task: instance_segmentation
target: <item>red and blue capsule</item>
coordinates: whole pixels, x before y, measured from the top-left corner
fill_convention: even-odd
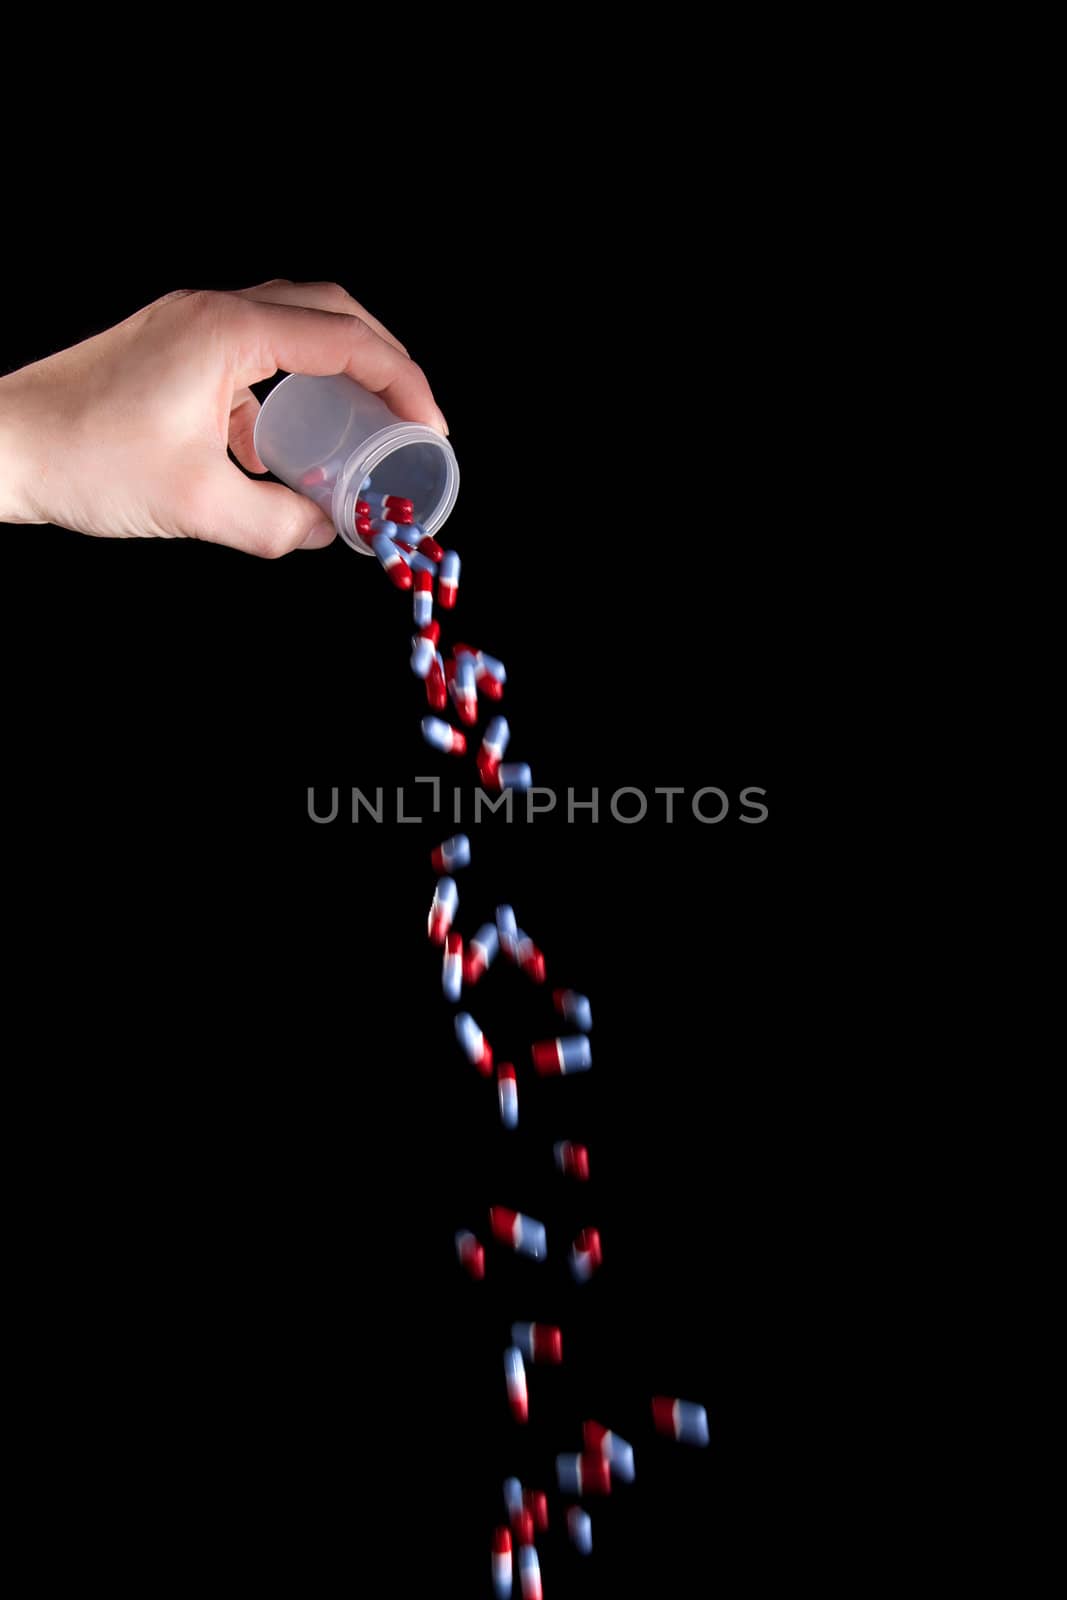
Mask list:
[[[468,1059],[485,1078],[491,1076],[493,1067],[493,1057],[492,1050],[482,1031],[468,1012],[461,1012],[456,1015],[454,1024],[457,1038]]]
[[[510,1063],[500,1063],[497,1070],[499,1108],[502,1123],[505,1128],[512,1130],[518,1126],[519,1114],[517,1079],[514,1065]]]
[[[438,880],[428,918],[428,933],[431,941],[439,945],[443,945],[454,920],[458,904],[458,891],[454,880],[450,877],[443,877]]]
[[[539,984],[544,982],[546,973],[545,958],[529,936],[523,930],[517,929],[513,960],[534,982]]]
[[[524,1508],[523,1488],[520,1480],[514,1477],[510,1477],[503,1482],[503,1494],[505,1505],[507,1509],[510,1522],[513,1528],[516,1520]]]
[[[486,787],[493,788],[498,787],[500,764],[510,738],[510,730],[507,720],[500,715],[491,719],[485,730],[477,758],[477,767],[481,778]]]
[[[581,1554],[588,1555],[592,1553],[593,1545],[591,1516],[579,1506],[568,1507],[566,1519],[568,1534],[572,1543]]]
[[[518,1556],[521,1600],[544,1600],[538,1554],[533,1544],[521,1546]]]
[[[562,1362],[562,1330],[552,1325],[525,1322],[516,1322],[511,1327],[511,1343],[520,1349],[525,1357],[536,1364],[558,1364]]]
[[[390,495],[385,497],[383,504],[391,518],[399,524],[409,525],[413,522],[414,509],[413,502],[408,498]]]
[[[599,1231],[594,1228],[585,1228],[579,1232],[571,1246],[568,1255],[568,1263],[573,1277],[580,1283],[588,1282],[602,1263],[602,1252]]]
[[[544,1260],[547,1256],[547,1236],[544,1224],[508,1208],[493,1206],[489,1212],[491,1228],[494,1238],[513,1249],[518,1253],[536,1260]]]
[[[580,1181],[588,1181],[590,1173],[588,1148],[578,1143],[564,1140],[556,1142],[552,1148],[557,1168],[566,1176],[572,1177]]]
[[[442,987],[445,997],[454,1004],[461,999],[463,982],[463,938],[457,933],[450,933],[446,937],[442,968]]]
[[[409,531],[409,536],[414,540],[418,552],[436,566],[442,559],[444,552],[442,547],[432,536],[428,535],[420,524],[414,524]]]
[[[428,676],[433,663],[435,652],[434,642],[428,635],[418,634],[412,640],[411,670],[419,678],[425,680]]]
[[[420,724],[424,740],[433,747],[447,754],[463,755],[466,750],[466,738],[460,731],[456,730],[439,718],[425,716]]]
[[[589,1070],[592,1064],[591,1045],[587,1037],[582,1034],[538,1042],[531,1045],[531,1056],[535,1070],[542,1076],[563,1075]]]
[[[589,1032],[592,1027],[591,1005],[588,998],[570,989],[555,989],[552,996],[555,1008],[566,1020],[571,1022],[583,1032]]]
[[[470,838],[461,832],[445,840],[432,851],[431,864],[436,872],[450,872],[469,866],[471,858]]]
[[[499,937],[495,923],[486,923],[481,926],[468,944],[464,960],[464,981],[470,985],[476,984],[494,960],[499,948]]]
[[[375,554],[391,582],[399,589],[406,590],[412,588],[413,574],[402,554],[383,529],[372,537],[371,544]]]
[[[532,788],[532,772],[530,766],[525,763],[503,763],[499,766],[497,777],[501,790],[511,789],[524,791]]]
[[[623,1482],[633,1482],[635,1477],[634,1450],[629,1443],[600,1424],[592,1421],[583,1423],[583,1440],[586,1451],[599,1451],[607,1461],[614,1477]]]
[[[456,603],[461,565],[459,554],[452,549],[443,552],[439,567],[439,603],[443,609],[453,609]]]
[[[611,1490],[610,1470],[607,1461],[597,1452],[586,1452],[582,1454],[561,1454],[556,1457],[557,1479],[561,1492],[581,1496],[596,1494],[609,1494]]]
[[[547,1495],[543,1491],[527,1490],[524,1494],[524,1507],[531,1514],[537,1532],[547,1532],[549,1523]]]
[[[472,726],[478,719],[478,705],[474,666],[472,658],[466,654],[456,658],[454,671],[450,686],[452,697],[461,721]]]
[[[514,960],[514,954],[519,930],[513,909],[510,905],[502,905],[497,907],[495,917],[501,947],[508,958]]]
[[[494,1593],[496,1600],[511,1600],[513,1592],[512,1543],[510,1531],[506,1528],[498,1527],[494,1532],[492,1541],[491,1570]]]
[[[443,659],[439,651],[435,651],[433,661],[425,681],[428,702],[433,709],[439,711],[445,708],[448,700],[447,685]]]
[[[455,1242],[458,1260],[470,1277],[477,1282],[485,1278],[485,1255],[484,1248],[473,1233],[468,1230],[459,1230],[455,1236]]]
[[[671,1397],[655,1397],[652,1401],[652,1412],[654,1425],[659,1433],[677,1441],[700,1447],[708,1446],[710,1437],[707,1415],[703,1406]]]
[[[423,570],[416,572],[414,580],[414,596],[413,603],[415,624],[420,628],[428,626],[432,619],[433,599],[433,574]]]
[[[511,1347],[505,1351],[504,1362],[508,1400],[514,1419],[520,1423],[526,1423],[529,1417],[528,1396],[525,1369],[521,1353],[517,1348]]]

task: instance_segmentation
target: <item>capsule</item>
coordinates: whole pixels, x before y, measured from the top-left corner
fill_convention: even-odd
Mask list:
[[[535,1527],[538,1532],[546,1532],[548,1528],[548,1503],[547,1496],[543,1491],[526,1490],[524,1494],[524,1506],[530,1513],[533,1519]]]
[[[511,1343],[520,1349],[525,1357],[536,1364],[559,1364],[562,1360],[562,1334],[560,1329],[551,1325],[523,1322],[512,1324],[511,1333]]]
[[[444,554],[443,547],[431,536],[426,534],[416,525],[412,530],[413,536],[418,532],[422,532],[422,537],[418,539],[417,547],[418,551],[424,558],[428,559],[435,565],[441,562]]]
[[[443,944],[453,922],[458,905],[458,891],[454,880],[449,877],[443,877],[438,880],[428,918],[428,933],[431,941],[439,945]]]
[[[518,931],[517,925],[513,909],[509,904],[496,907],[496,922],[501,947],[510,959],[514,959],[514,952]]]
[[[509,1517],[509,1521],[513,1522],[515,1517],[523,1508],[523,1490],[520,1480],[514,1477],[504,1480],[503,1489],[503,1496]]]
[[[459,554],[451,549],[443,552],[439,568],[439,603],[443,609],[451,609],[455,607],[461,565]]]
[[[529,1415],[527,1387],[525,1369],[521,1353],[517,1348],[511,1347],[505,1351],[504,1361],[508,1399],[512,1414],[518,1423],[527,1423]]]
[[[581,1554],[588,1555],[592,1553],[592,1523],[589,1514],[578,1506],[573,1506],[568,1509],[566,1518],[568,1533],[572,1543]]]
[[[565,1075],[590,1069],[592,1062],[590,1042],[585,1035],[575,1035],[569,1037],[537,1042],[531,1046],[531,1054],[534,1067],[540,1076]]]
[[[691,1445],[703,1447],[709,1445],[709,1424],[704,1406],[674,1398],[656,1397],[652,1401],[652,1412],[654,1425],[660,1434]]]
[[[511,1534],[507,1528],[500,1527],[494,1530],[492,1545],[491,1568],[494,1593],[498,1600],[510,1600],[513,1592],[512,1545]]]
[[[521,928],[517,932],[515,949],[513,958],[519,967],[536,983],[543,983],[545,979],[545,957]]]
[[[480,649],[477,653],[476,669],[480,677],[491,678],[502,687],[506,682],[506,670],[503,663]]]
[[[412,588],[413,575],[402,554],[383,530],[372,536],[371,543],[374,552],[390,580],[398,589],[405,590]]]
[[[406,558],[414,574],[427,574],[432,577],[436,571],[434,563],[424,555],[414,549]],[[411,549],[406,544],[400,547],[406,550]]]
[[[556,1164],[561,1173],[581,1181],[589,1181],[589,1157],[587,1147],[570,1141],[558,1141],[552,1146]]]
[[[588,998],[571,990],[555,989],[552,995],[553,1002],[556,1009],[565,1019],[573,1023],[583,1032],[590,1032],[592,1025],[591,1007]]]
[[[444,753],[463,755],[466,750],[466,740],[464,735],[440,719],[433,717],[424,717],[421,723],[423,737],[428,744]]]
[[[385,501],[385,493],[369,488],[370,479],[366,479],[360,486],[360,494],[363,500],[369,504],[376,512],[380,511]]]
[[[596,1422],[588,1421],[583,1424],[583,1440],[586,1451],[599,1451],[607,1461],[613,1475],[621,1481],[629,1483],[635,1480],[634,1450],[632,1446],[620,1437]]]
[[[446,998],[456,1004],[461,999],[463,979],[463,941],[459,934],[449,933],[446,938],[442,969],[442,988]]]
[[[547,1237],[544,1224],[507,1208],[495,1206],[489,1212],[491,1228],[494,1237],[500,1242],[511,1247],[518,1253],[541,1261],[547,1257]]]
[[[474,666],[471,656],[463,655],[456,659],[450,686],[452,697],[461,720],[471,726],[477,721],[478,708]]]
[[[448,696],[443,662],[440,652],[435,652],[433,661],[426,679],[426,690],[428,702],[434,710],[443,710],[447,704]]]
[[[588,1282],[596,1270],[602,1263],[602,1254],[599,1232],[593,1228],[585,1228],[579,1233],[571,1245],[568,1256],[568,1262],[573,1276],[578,1283]]]
[[[434,849],[431,855],[431,864],[436,872],[450,872],[468,866],[471,858],[470,841],[466,834],[457,834],[447,839]]]
[[[500,1063],[497,1072],[499,1105],[501,1120],[505,1128],[510,1130],[518,1127],[519,1115],[517,1080],[514,1065],[510,1063]]]
[[[535,1547],[530,1544],[520,1547],[518,1558],[521,1600],[543,1600],[543,1593],[538,1555]]]
[[[610,1470],[607,1461],[597,1452],[586,1452],[582,1454],[561,1454],[556,1457],[557,1477],[561,1492],[581,1496],[593,1494],[609,1494],[611,1490]]]
[[[408,498],[394,495],[386,495],[382,503],[390,510],[390,514],[400,513],[411,515],[414,509],[413,501]]]
[[[512,1527],[517,1543],[520,1547],[533,1544],[535,1539],[535,1529],[533,1515],[523,1504],[512,1517]]]
[[[455,1236],[455,1244],[459,1261],[470,1277],[477,1281],[484,1279],[485,1273],[485,1257],[484,1248],[473,1233],[468,1230],[459,1230]]]
[[[375,529],[370,519],[364,518],[357,518],[355,522],[355,530],[358,536],[368,545],[372,544],[373,539],[375,535]]]
[[[390,541],[395,543],[396,536],[398,531],[397,524],[393,521],[380,515],[372,520],[378,531],[388,538]]]
[[[507,720],[502,716],[495,716],[489,722],[484,733],[479,753],[498,763],[501,761],[510,739],[510,729]]]
[[[422,635],[415,635],[412,640],[411,670],[419,678],[425,680],[428,676],[432,666],[435,653],[434,644],[429,637]]]
[[[372,476],[368,474],[362,479],[359,489],[359,494],[364,494],[370,489],[372,482]]]
[[[455,1016],[455,1029],[457,1038],[469,1061],[476,1066],[481,1074],[486,1077],[491,1076],[493,1064],[492,1050],[483,1033],[469,1013],[463,1012]]]
[[[530,766],[525,763],[502,763],[498,771],[498,778],[501,789],[527,790],[532,787],[532,774]]]
[[[468,946],[464,961],[464,981],[472,985],[478,982],[495,958],[499,947],[499,938],[496,926],[492,923],[487,923],[480,927]]]
[[[427,626],[432,619],[433,597],[433,576],[425,571],[417,571],[414,580],[414,621],[419,628]]]

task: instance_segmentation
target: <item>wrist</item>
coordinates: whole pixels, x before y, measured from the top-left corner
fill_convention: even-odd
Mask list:
[[[43,461],[37,462],[38,449],[29,396],[16,373],[0,380],[0,522],[20,524],[41,523],[49,520],[39,507],[38,495],[43,483]]]

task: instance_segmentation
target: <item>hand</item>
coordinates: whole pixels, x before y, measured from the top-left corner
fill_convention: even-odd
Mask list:
[[[0,521],[54,524],[97,536],[198,537],[269,557],[330,544],[336,532],[314,503],[281,485],[251,482],[228,460],[227,445],[250,472],[266,472],[253,447],[253,429],[260,406],[248,387],[280,370],[315,375],[345,373],[382,397],[398,416],[448,432],[425,376],[394,336],[337,285],[274,281],[239,292],[181,291],[164,297],[103,334],[0,379]]]

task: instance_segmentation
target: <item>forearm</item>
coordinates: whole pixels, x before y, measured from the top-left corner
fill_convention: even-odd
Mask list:
[[[41,493],[48,472],[33,418],[34,408],[28,387],[19,372],[0,379],[0,522],[20,524],[45,522],[48,516],[41,510]]]

